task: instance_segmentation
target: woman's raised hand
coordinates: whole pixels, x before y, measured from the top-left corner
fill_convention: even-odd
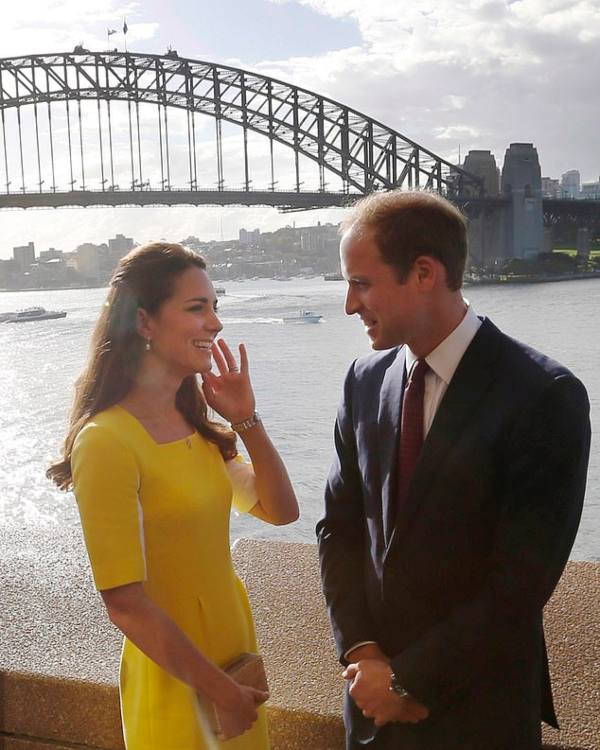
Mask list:
[[[238,365],[233,354],[225,342],[221,337],[212,347],[212,353],[219,375],[212,372],[202,374],[203,390],[208,405],[229,422],[234,423],[243,421],[251,417],[255,410],[255,399],[250,380],[247,354],[244,344],[240,344],[238,348],[240,361]]]

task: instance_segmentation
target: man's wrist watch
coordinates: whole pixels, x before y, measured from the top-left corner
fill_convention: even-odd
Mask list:
[[[400,683],[398,676],[392,671],[391,678],[390,686],[389,690],[401,697],[405,697],[410,696],[408,692]]]

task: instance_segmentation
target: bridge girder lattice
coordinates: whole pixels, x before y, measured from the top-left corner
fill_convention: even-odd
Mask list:
[[[451,198],[481,194],[481,180],[385,125],[349,107],[299,87],[252,72],[213,63],[182,58],[173,53],[164,55],[112,52],[81,52],[26,56],[0,59],[0,113],[4,153],[5,191],[0,196],[0,206],[148,203],[263,203],[301,209],[313,205],[341,205],[372,191],[398,188],[435,190]],[[155,134],[160,152],[160,190],[145,190],[139,111],[139,104],[153,104],[157,109]],[[199,185],[195,117],[198,113],[214,118],[216,133],[217,190],[207,190]],[[115,190],[113,129],[110,104],[119,101],[128,103],[130,190]],[[188,178],[185,191],[172,183],[168,114],[175,108],[187,114]],[[92,160],[100,162],[101,189],[89,190],[86,185],[86,153],[83,146],[81,101],[97,100],[98,149]],[[241,191],[226,189],[221,123],[231,123],[241,128],[243,139],[243,179]],[[55,147],[52,120],[53,106],[65,102],[70,170],[70,190],[62,191],[56,186]],[[252,132],[267,137],[270,151],[270,183],[268,191],[252,190],[247,135]],[[25,187],[21,109],[33,106],[38,190],[29,192]],[[16,109],[20,158],[20,188],[11,191],[5,113]],[[276,190],[274,144],[278,143],[292,150],[294,159],[294,187],[284,191]],[[318,165],[318,189],[311,192],[302,189],[301,156]],[[327,190],[326,174],[336,175],[342,187],[336,192]],[[50,182],[43,175],[41,152],[44,148],[51,169]],[[41,140],[38,123],[47,116],[47,137]],[[81,175],[81,189],[75,190],[74,169]],[[100,111],[104,101],[108,116]]]

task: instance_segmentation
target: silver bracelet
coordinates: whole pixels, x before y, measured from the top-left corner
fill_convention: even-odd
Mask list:
[[[230,423],[231,429],[238,433],[243,432],[253,427],[261,422],[261,418],[258,412],[254,411],[254,413],[247,419],[237,423]]]

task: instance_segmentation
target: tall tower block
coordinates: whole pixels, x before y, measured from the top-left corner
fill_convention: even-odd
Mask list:
[[[543,211],[543,202],[541,186],[541,171],[537,151],[532,143],[514,143],[506,150],[501,182],[501,191],[510,201],[505,214],[504,257],[527,258],[534,257],[544,250]]]
[[[477,210],[471,208],[468,226],[468,237],[469,257],[468,266],[481,269],[494,264],[495,260],[503,255],[503,236],[502,215],[500,211],[489,210],[482,206]],[[500,181],[498,168],[492,152],[488,150],[470,150],[467,155],[462,166],[465,170],[483,179],[484,197],[491,198],[498,197]]]
[[[467,155],[462,166],[467,171],[483,179],[484,185],[485,195],[489,197],[494,197],[498,195],[499,191],[499,173],[494,156],[489,150],[470,150]]]

